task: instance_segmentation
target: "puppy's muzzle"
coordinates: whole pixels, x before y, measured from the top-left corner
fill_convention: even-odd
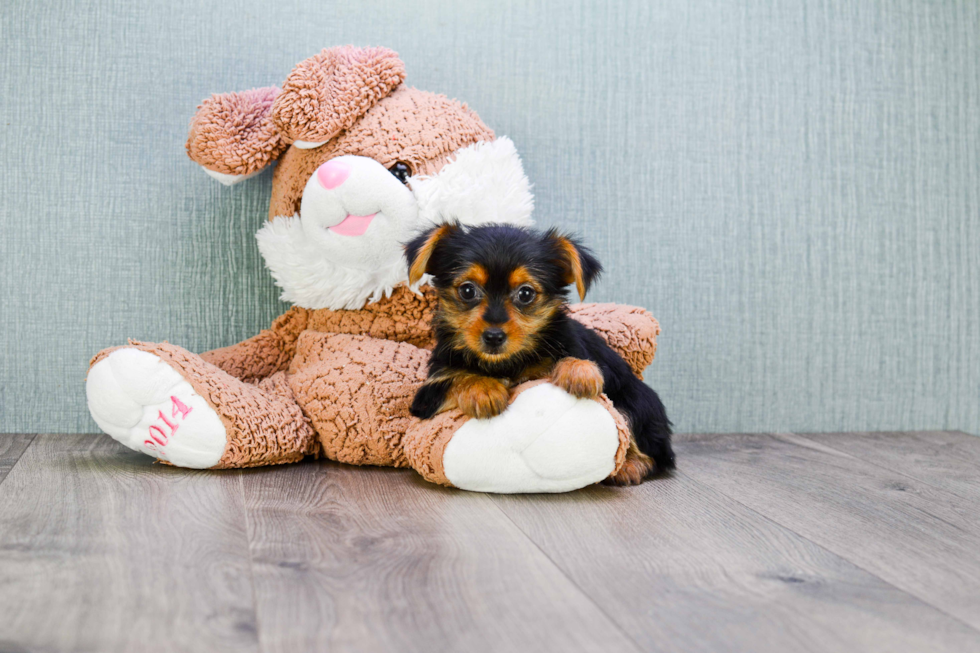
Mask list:
[[[482,335],[482,340],[487,347],[491,349],[496,349],[503,345],[507,338],[506,334],[501,328],[493,327],[485,330]]]

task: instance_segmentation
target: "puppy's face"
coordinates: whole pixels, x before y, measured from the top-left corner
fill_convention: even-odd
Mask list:
[[[461,261],[457,271],[439,291],[441,320],[452,330],[455,348],[468,350],[478,357],[491,363],[503,361],[521,353],[534,349],[538,334],[554,316],[561,306],[564,298],[549,289],[545,279],[536,277],[533,267],[518,262],[495,265],[486,261]]]
[[[451,225],[444,225],[418,237],[407,246],[410,268],[410,279],[413,283],[426,273],[432,275],[440,299],[439,316],[440,336],[450,338],[454,349],[465,350],[487,363],[499,363],[537,351],[541,335],[566,301],[566,286],[575,282],[582,295],[600,271],[600,266],[587,250],[568,237],[552,231],[543,234],[511,226],[495,225],[467,228]]]

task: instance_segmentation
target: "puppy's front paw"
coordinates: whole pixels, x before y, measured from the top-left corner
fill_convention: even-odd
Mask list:
[[[472,418],[483,419],[493,417],[503,412],[507,407],[509,400],[509,392],[507,386],[497,379],[486,377],[470,377],[458,382],[454,387],[453,392],[456,404],[460,411]]]
[[[591,361],[569,357],[566,357],[558,361],[553,370],[550,379],[552,383],[575,397],[585,399],[594,399],[601,394],[604,381],[602,373],[596,364]]]

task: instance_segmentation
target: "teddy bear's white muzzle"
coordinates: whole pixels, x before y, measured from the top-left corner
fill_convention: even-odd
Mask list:
[[[371,158],[357,156],[341,156],[323,163],[311,176],[306,185],[301,202],[300,216],[313,237],[324,236],[324,231],[341,238],[354,238],[380,230],[370,228],[375,221],[385,217],[388,227],[413,226],[417,218],[417,203],[412,192],[382,166]]]

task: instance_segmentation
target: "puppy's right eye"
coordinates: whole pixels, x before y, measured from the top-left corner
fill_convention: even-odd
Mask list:
[[[463,301],[468,302],[472,301],[477,298],[478,292],[476,286],[470,282],[465,282],[459,286],[457,291],[459,296]]]
[[[536,291],[531,286],[523,285],[517,291],[516,297],[518,304],[526,306],[533,302],[536,296]]]

